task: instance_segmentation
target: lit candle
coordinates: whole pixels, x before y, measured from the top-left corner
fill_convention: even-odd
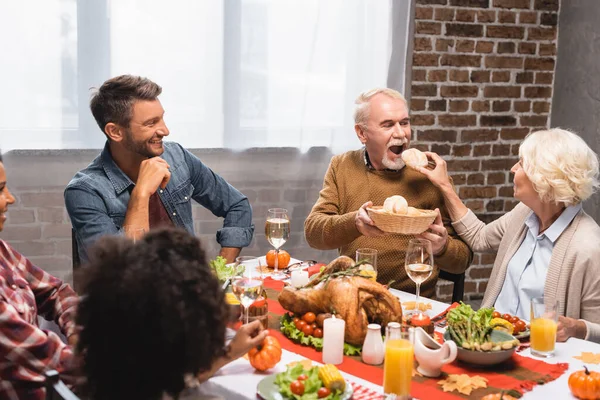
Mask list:
[[[419,314],[416,314],[411,317],[410,324],[415,327],[424,327],[428,326],[431,322],[430,317],[425,314],[421,313],[417,313]]]
[[[336,318],[335,315],[330,318],[324,320],[323,327],[323,348],[322,352],[323,356],[322,360],[324,364],[335,364],[333,365],[341,364],[343,360],[344,337],[345,329],[345,323],[344,319]]]
[[[294,270],[291,274],[291,282],[292,286],[297,288],[305,286],[309,282],[308,271],[304,270]]]

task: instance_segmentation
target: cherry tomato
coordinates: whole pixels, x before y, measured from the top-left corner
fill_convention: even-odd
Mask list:
[[[316,315],[312,312],[308,312],[304,314],[305,315],[301,318],[309,324],[312,324],[316,319]]]
[[[302,328],[302,332],[307,336],[312,336],[313,334],[313,329],[310,325],[306,325]]]
[[[313,322],[310,326],[314,329],[313,330],[318,328],[318,325],[317,324]]]
[[[321,387],[317,392],[318,399],[319,398],[324,398],[330,395],[331,391],[326,387]]]
[[[296,324],[300,319],[298,317],[294,317],[293,319],[293,323]]]
[[[301,320],[299,320],[299,321],[295,323],[295,325],[298,330],[302,330],[304,326],[306,326],[307,325],[305,321]]]
[[[516,316],[512,316],[514,317],[511,317],[510,322],[514,324],[515,323],[521,320]]]
[[[492,315],[492,318],[501,318],[501,316],[500,312],[496,311],[494,311]]]
[[[517,322],[516,321],[515,326],[518,327],[520,332],[522,332],[526,331],[527,327],[525,322],[521,320]]]
[[[296,380],[290,384],[290,389],[294,395],[295,394],[301,396],[304,394],[305,388],[304,384],[302,381]]]
[[[307,378],[309,377],[305,374],[300,374],[302,375],[298,376],[297,380],[302,381],[309,379]]]
[[[510,322],[510,321],[512,317],[510,314],[506,313],[507,314],[503,314],[502,317],[504,319]]]
[[[321,338],[323,337],[323,333],[322,329],[318,328],[315,328],[313,332],[313,337],[317,338]]]
[[[518,334],[520,331],[518,326],[516,325],[518,324],[512,323],[513,327],[513,334]]]

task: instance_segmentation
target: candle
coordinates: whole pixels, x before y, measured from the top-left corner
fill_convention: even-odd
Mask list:
[[[430,318],[426,314],[420,313],[413,315],[410,321],[410,324],[415,327],[424,327],[428,326],[431,322]]]
[[[431,321],[430,317],[423,313],[419,313],[413,315],[410,320],[409,324],[414,327],[420,327],[425,330],[428,334],[433,335],[435,327]]]
[[[343,360],[344,337],[345,329],[345,323],[344,319],[336,318],[335,315],[330,318],[324,320],[323,327],[323,348],[322,352],[323,356],[322,360],[324,364],[335,364],[333,365],[341,364]]]
[[[294,270],[291,274],[291,285],[297,288],[305,286],[309,282],[308,275],[308,271],[304,270]]]

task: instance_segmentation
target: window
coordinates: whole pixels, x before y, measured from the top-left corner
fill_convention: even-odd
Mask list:
[[[6,39],[5,62],[0,65],[5,90],[0,99],[0,147],[4,149],[100,148],[105,140],[89,112],[89,89],[116,75],[127,73],[149,77],[163,87],[162,101],[172,139],[190,148],[300,147],[327,146],[341,149],[358,147],[353,132],[353,101],[359,92],[377,86],[386,86],[391,74],[403,76],[403,58],[401,70],[390,72],[394,14],[401,8],[401,24],[408,26],[408,2],[369,0],[170,0],[35,0],[26,2],[9,2],[0,16],[0,32]],[[405,37],[399,53],[404,57],[406,53]]]

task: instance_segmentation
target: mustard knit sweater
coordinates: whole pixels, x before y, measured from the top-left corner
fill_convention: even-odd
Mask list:
[[[356,250],[360,248],[373,248],[378,250],[377,268],[378,272],[377,280],[384,285],[394,279],[393,288],[414,293],[417,287],[408,277],[404,268],[405,250],[412,235],[389,234],[378,238],[365,237],[360,234],[355,225],[355,217],[360,206],[369,200],[375,205],[383,205],[386,198],[395,195],[403,195],[410,206],[422,209],[440,209],[444,223],[449,233],[448,243],[442,253],[434,257],[435,267],[431,277],[421,285],[421,294],[432,299],[435,295],[435,286],[440,268],[451,273],[463,273],[471,262],[472,254],[468,247],[455,233],[444,205],[443,197],[425,176],[409,168],[404,168],[399,171],[379,171],[368,168],[364,161],[364,148],[333,157],[324,179],[324,184],[317,201],[305,222],[305,234],[307,241],[311,247],[324,250],[339,248],[339,255],[345,255],[354,259]]]

